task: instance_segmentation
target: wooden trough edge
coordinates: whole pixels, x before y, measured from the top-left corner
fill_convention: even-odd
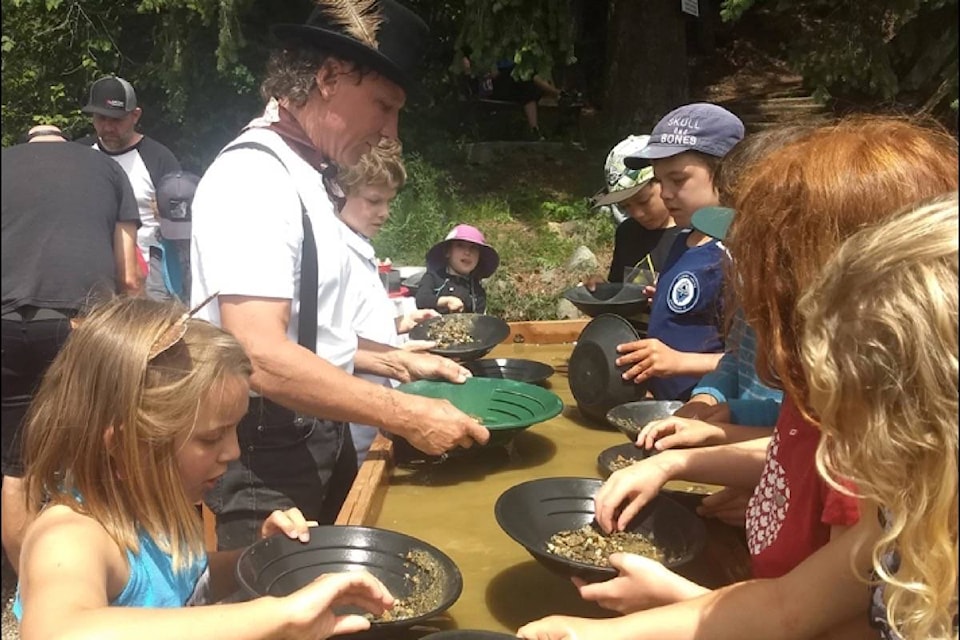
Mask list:
[[[537,344],[552,344],[571,343],[576,341],[583,329],[592,318],[583,318],[581,319],[545,321],[523,321],[509,322],[510,332],[502,344],[520,343]]]

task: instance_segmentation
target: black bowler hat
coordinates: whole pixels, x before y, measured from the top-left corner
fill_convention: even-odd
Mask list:
[[[318,0],[317,5],[304,25],[282,24],[273,26],[272,33],[283,45],[309,44],[369,68],[386,77],[408,92],[417,88],[417,79],[429,29],[419,16],[394,0],[357,0],[353,2],[328,2]]]

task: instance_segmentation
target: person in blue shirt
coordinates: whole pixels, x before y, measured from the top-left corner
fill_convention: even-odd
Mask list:
[[[716,368],[724,351],[722,295],[724,248],[721,242],[691,227],[692,216],[697,209],[720,204],[714,178],[721,160],[745,134],[743,124],[734,114],[716,105],[695,102],[668,113],[654,128],[647,146],[623,160],[627,167],[639,167],[652,160],[655,176],[661,187],[661,198],[681,231],[673,245],[658,280],[652,303],[647,338],[618,346],[617,366],[626,368],[624,379],[647,384],[654,398],[660,400],[688,400],[700,377]]]
[[[236,426],[248,409],[252,364],[235,338],[211,324],[196,319],[179,304],[125,296],[103,303],[78,323],[42,381],[26,427],[25,486],[30,505],[43,506],[27,529],[20,559],[19,586],[14,608],[24,638],[64,637],[177,639],[306,637],[321,638],[368,629],[371,623],[361,615],[336,614],[334,608],[350,603],[379,616],[394,603],[388,589],[370,574],[362,571],[326,575],[287,596],[208,606],[187,606],[217,602],[237,589],[233,572],[240,550],[206,553],[202,523],[196,507],[240,453]],[[262,537],[278,534],[306,543],[311,535],[302,513],[294,508],[271,513],[259,530]]]

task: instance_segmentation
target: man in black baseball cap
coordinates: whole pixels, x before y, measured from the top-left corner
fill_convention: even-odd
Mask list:
[[[135,91],[130,83],[120,77],[107,76],[98,80],[91,85],[88,103],[81,109],[85,113],[94,113],[113,118],[122,118],[137,109],[137,101]]]
[[[93,115],[93,124],[97,134],[100,147],[107,152],[118,152],[126,149],[138,142],[141,135],[136,132],[136,126],[142,114],[142,109],[138,107],[135,91],[130,83],[120,77],[108,76],[99,79],[91,85],[88,102],[80,111]]]
[[[157,250],[159,243],[158,230],[159,222],[155,214],[156,202],[156,186],[163,175],[180,170],[180,162],[165,145],[137,131],[137,126],[143,113],[133,87],[125,78],[106,76],[97,80],[91,85],[87,104],[80,110],[92,115],[92,123],[97,135],[78,141],[105,153],[118,163],[126,173],[134,190],[142,223],[136,234],[146,278],[146,294],[153,299],[170,299],[158,270],[161,257]]]

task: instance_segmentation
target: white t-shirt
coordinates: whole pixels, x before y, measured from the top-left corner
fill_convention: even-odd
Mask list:
[[[351,374],[358,341],[353,326],[356,290],[345,285],[350,280],[351,263],[342,232],[344,228],[325,189],[321,174],[301,158],[274,132],[262,127],[252,127],[227,146],[246,141],[256,142],[270,147],[284,163],[262,150],[245,148],[222,152],[205,173],[198,186],[192,205],[193,226],[191,240],[192,304],[196,304],[213,293],[292,300],[287,336],[296,343],[300,303],[301,256],[303,233],[301,199],[310,219],[316,241],[318,265],[318,319],[316,353]],[[220,327],[219,306],[211,304],[201,310],[197,315]]]
[[[359,336],[387,345],[396,346],[399,342],[395,324],[396,306],[389,297],[381,281],[374,249],[369,241],[357,234],[344,224],[342,232],[349,249],[351,264],[351,279],[349,286],[356,289],[358,300],[354,315],[354,328]]]
[[[136,198],[142,224],[137,231],[138,244],[145,262],[150,264],[149,247],[158,244],[157,230],[160,226],[155,214],[156,200],[156,186],[165,174],[179,170],[180,166],[172,152],[163,145],[144,135],[134,146],[119,152],[112,152],[101,147],[96,138],[86,138],[83,142],[106,154],[119,164],[128,176]]]
[[[343,236],[347,245],[351,263],[351,279],[348,286],[357,292],[357,302],[354,315],[354,328],[359,336],[386,345],[397,346],[399,342],[395,321],[396,306],[389,297],[379,276],[374,248],[366,239],[357,234],[341,222]],[[351,423],[351,431],[358,458],[358,466],[362,463],[376,434],[376,427],[359,423]],[[371,382],[392,388],[400,384],[393,379],[372,374],[359,373],[358,376]]]

